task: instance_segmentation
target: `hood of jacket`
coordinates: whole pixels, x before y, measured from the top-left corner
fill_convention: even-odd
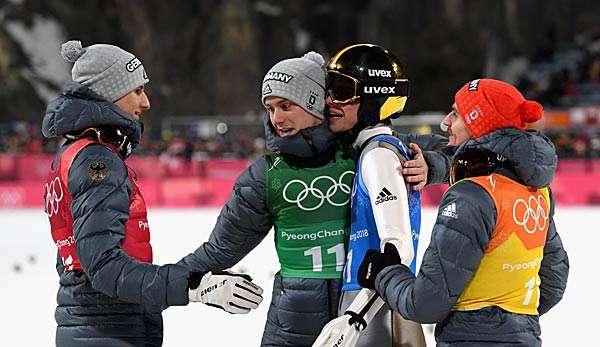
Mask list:
[[[48,138],[60,136],[70,133],[75,133],[80,132],[91,127],[103,126],[119,128],[129,136],[131,142],[134,147],[139,143],[142,132],[142,128],[141,123],[131,117],[123,111],[115,104],[106,100],[87,87],[77,82],[72,82],[67,85],[58,98],[50,102],[46,109],[42,124],[42,132],[44,136]]]
[[[527,186],[535,188],[541,188],[550,185],[556,172],[558,159],[556,153],[555,148],[551,140],[539,132],[535,131],[525,131],[507,128],[500,129],[476,139],[471,139],[462,144],[457,150],[455,156],[462,152],[466,147],[474,147],[487,150],[501,155],[509,162],[513,172],[521,182]]]

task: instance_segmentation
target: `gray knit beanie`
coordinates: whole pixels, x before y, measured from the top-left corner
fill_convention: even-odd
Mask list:
[[[147,75],[141,61],[132,54],[114,45],[102,44],[97,44],[83,48],[80,41],[69,41],[61,45],[61,55],[66,61],[74,63],[72,70],[72,79],[88,87],[101,96],[110,101],[114,102],[139,87],[149,82]]]
[[[324,118],[326,73],[324,59],[320,54],[311,51],[300,58],[293,58],[284,60],[274,65],[264,77],[262,85],[262,103],[264,104],[266,98],[272,96],[284,98],[295,103],[317,118]]]

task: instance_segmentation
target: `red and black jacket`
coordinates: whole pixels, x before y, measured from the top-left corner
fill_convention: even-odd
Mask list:
[[[183,266],[171,264],[160,266],[151,264],[152,255],[145,203],[137,186],[134,172],[127,167],[123,158],[109,145],[85,139],[67,142],[59,149],[51,167],[45,187],[44,196],[54,241],[58,250],[57,268],[60,278],[55,316],[57,324],[56,346],[111,345],[127,344],[137,346],[160,345],[162,341],[162,324],[161,311],[166,306],[188,304],[188,282],[189,270]],[[84,130],[94,125],[115,126],[139,135],[139,124],[111,103],[100,98],[83,85],[71,83],[61,96],[48,105],[43,123],[43,132],[46,137],[53,137]]]

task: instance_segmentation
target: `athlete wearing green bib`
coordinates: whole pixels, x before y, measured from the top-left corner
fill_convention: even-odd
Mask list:
[[[281,271],[275,274],[271,302],[260,346],[311,346],[324,325],[337,315],[342,273],[345,255],[345,236],[349,229],[349,198],[355,163],[337,154],[337,144],[324,117],[325,83],[324,59],[313,51],[301,58],[289,59],[279,62],[263,78],[262,101],[268,113],[264,121],[268,154],[255,161],[238,177],[228,202],[222,210],[209,240],[180,262],[197,271],[204,268],[215,270],[226,269],[236,264],[262,241],[273,227]]]
[[[253,162],[238,178],[226,204],[223,208],[208,241],[180,262],[195,271],[217,271],[232,267],[257,246],[273,227],[276,248],[281,269],[274,277],[271,302],[260,346],[311,346],[326,323],[337,317],[345,254],[346,236],[349,230],[350,211],[349,202],[354,173],[354,161],[338,154],[338,144],[325,119],[325,80],[324,59],[312,51],[301,58],[287,59],[276,64],[264,77],[262,88],[262,101],[268,113],[264,120],[267,148],[271,154],[265,155]],[[441,156],[429,165],[430,178],[441,180],[447,171],[450,161]]]
[[[349,230],[349,202],[354,173],[354,160],[344,159],[338,154],[335,160],[325,166],[314,168],[299,168],[288,165],[279,155],[269,155],[267,159],[268,166],[267,177],[267,201],[274,217],[275,243],[283,277],[320,278],[341,278],[345,260],[345,247]]]

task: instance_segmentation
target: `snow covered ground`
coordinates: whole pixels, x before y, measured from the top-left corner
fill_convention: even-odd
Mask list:
[[[58,278],[54,268],[56,249],[51,240],[46,215],[40,210],[0,210],[0,295],[2,299],[2,345],[49,346],[54,345],[55,322],[53,317]],[[594,257],[600,244],[600,233],[596,224],[600,216],[600,208],[559,208],[556,215],[557,226],[570,257],[571,269],[568,287],[565,297],[554,310],[541,318],[543,346],[580,346],[593,345],[596,340],[597,317],[600,307],[597,299],[598,261]],[[199,304],[170,308],[163,313],[165,327],[164,346],[203,345],[217,344],[228,346],[255,346],[259,344],[267,312],[273,275],[278,268],[272,237],[268,236],[266,240],[238,265],[234,267],[234,271],[249,272],[266,291],[265,300],[259,309],[247,315],[231,315],[219,310]],[[219,211],[212,209],[188,209],[170,210],[150,210],[150,223],[156,264],[162,264],[176,261],[207,239]],[[428,243],[436,211],[429,209],[424,211],[420,256]]]

